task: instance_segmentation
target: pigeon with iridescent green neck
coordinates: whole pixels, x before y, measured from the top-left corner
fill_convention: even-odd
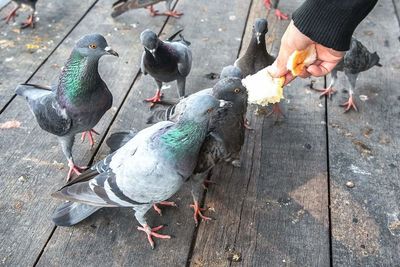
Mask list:
[[[200,149],[209,130],[209,121],[213,115],[224,102],[216,99],[209,94],[191,99],[191,104],[180,117],[177,122],[165,121],[156,124],[139,132],[123,146],[95,165],[92,169],[87,171],[70,184],[65,186],[51,196],[66,200],[73,201],[62,205],[54,212],[53,221],[59,226],[70,226],[81,221],[102,207],[132,207],[135,211],[135,217],[142,226],[137,229],[145,232],[148,240],[154,249],[154,243],[151,237],[162,238],[171,238],[157,233],[163,226],[153,228],[149,226],[144,216],[153,205],[168,199],[177,192],[185,180],[189,178],[195,168]]]
[[[104,55],[108,55],[119,56],[116,52],[109,47],[104,37],[99,34],[90,34],[81,38],[76,44],[61,73],[58,84],[52,88],[31,84],[21,84],[16,89],[16,94],[25,97],[40,127],[44,130],[57,136],[62,148],[62,150],[68,161],[69,170],[67,178],[69,180],[74,172],[79,175],[83,168],[75,165],[72,155],[72,148],[76,133],[83,133],[82,138],[84,139],[86,133],[88,134],[90,143],[93,147],[93,140],[92,133],[96,131],[91,129],[95,126],[104,114],[112,105],[112,95],[107,86],[98,73],[98,63],[100,58]]]

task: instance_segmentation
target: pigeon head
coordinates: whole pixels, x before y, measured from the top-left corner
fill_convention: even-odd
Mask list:
[[[257,39],[257,43],[260,44],[261,40],[260,41],[260,37],[264,36],[268,31],[268,23],[266,19],[261,19],[259,18],[255,20],[253,28],[254,31]]]
[[[88,57],[99,58],[104,55],[108,55],[119,56],[117,52],[116,52],[108,46],[106,39],[101,35],[99,34],[88,34],[79,39],[75,46],[74,50],[79,52],[80,55],[84,57]]]
[[[240,68],[237,67],[232,65],[230,65],[223,68],[220,75],[220,79],[231,77],[242,78],[242,74]]]
[[[160,41],[157,35],[152,31],[148,29],[147,29],[141,33],[140,37],[141,43],[147,51],[149,51],[154,57],[155,55],[155,53],[159,45]]]
[[[213,86],[213,96],[217,98],[217,99],[221,99],[232,103],[233,108],[239,112],[243,112],[247,106],[247,102],[248,94],[246,89],[243,85],[240,78],[233,77],[229,77],[221,80]]]
[[[230,105],[230,103],[226,101],[217,99],[211,95],[200,95],[195,97],[194,97],[187,102],[187,107],[181,117],[185,120],[188,120],[196,122],[203,122],[208,121],[215,112],[219,109]]]

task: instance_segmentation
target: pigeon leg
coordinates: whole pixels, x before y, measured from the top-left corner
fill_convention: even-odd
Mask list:
[[[151,106],[152,107],[157,103],[161,102],[162,94],[160,89],[157,89],[156,93],[153,97],[145,99],[146,102],[150,102],[152,103]]]
[[[245,117],[244,120],[244,128],[248,129],[249,130],[253,130],[253,128],[251,128],[249,120]]]
[[[86,135],[88,135],[89,143],[91,147],[92,149],[95,143],[93,136],[93,134],[99,135],[100,134],[93,129],[91,129],[91,130],[83,132],[81,137],[81,141],[84,142]]]
[[[150,5],[148,8],[150,15],[151,16],[153,17],[159,15],[159,14],[158,10],[155,10],[153,6],[154,5]]]
[[[275,15],[278,19],[279,20],[288,20],[289,17],[287,16],[289,15],[284,13],[278,9],[275,9]]]
[[[358,75],[359,74],[354,74],[346,72],[345,73],[345,74],[349,82],[351,87],[349,91],[349,100],[340,106],[345,107],[345,112],[347,112],[351,110],[352,108],[356,111],[358,111],[355,100],[354,100],[353,96],[357,79]]]
[[[28,16],[27,20],[21,24],[21,29],[23,29],[29,27],[34,28],[34,13],[32,13],[32,14]]]
[[[156,212],[161,216],[162,216],[162,212],[160,208],[156,205],[169,206],[177,207],[177,206],[175,202],[166,201],[163,201],[153,204],[153,207]]]
[[[198,215],[203,221],[212,220],[212,218],[202,215],[202,211],[208,210],[204,208],[200,208],[199,205],[198,201],[195,200],[194,203],[189,206],[194,209],[194,213],[193,216],[195,223],[196,227],[198,224]]]
[[[75,173],[76,175],[80,175],[87,167],[83,167],[75,165],[72,159],[69,159],[68,162],[69,170],[67,176],[67,182],[69,182],[72,178],[72,174]]]
[[[181,98],[185,96],[185,89],[186,79],[185,77],[181,77],[177,79],[178,95],[179,98]]]
[[[15,20],[16,12],[20,7],[21,6],[18,6],[16,7],[5,17],[2,19],[6,21],[6,23],[10,23],[9,22],[11,19],[14,20]]]
[[[271,1],[272,0],[263,0],[264,4],[266,8],[266,9],[270,10],[272,6]]]
[[[311,89],[316,91],[321,92],[320,97],[325,96],[325,94],[328,98],[332,99],[332,95],[336,93],[336,91],[333,87],[336,82],[337,78],[337,71],[335,70],[333,70],[331,74],[331,78],[330,85],[327,87],[329,88],[321,89],[311,87]]]
[[[266,115],[268,117],[272,115],[273,114],[275,114],[276,118],[277,121],[280,117],[283,117],[284,119],[285,116],[282,111],[280,107],[279,103],[275,103],[272,108],[272,111]]]

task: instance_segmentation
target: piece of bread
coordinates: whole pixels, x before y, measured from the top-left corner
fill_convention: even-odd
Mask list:
[[[315,62],[317,58],[317,56],[316,49],[314,44],[312,44],[304,50],[299,51],[297,50],[291,54],[288,60],[287,65],[287,69],[291,72],[294,77],[300,75],[304,68],[305,68],[309,66]]]
[[[253,104],[257,104],[262,106],[266,106],[269,104],[274,104],[280,102],[280,100],[284,98],[283,95],[283,91],[284,77],[278,78],[273,78],[268,72],[266,67],[255,74],[248,76],[242,80],[243,85],[245,86],[248,92],[248,102]]]

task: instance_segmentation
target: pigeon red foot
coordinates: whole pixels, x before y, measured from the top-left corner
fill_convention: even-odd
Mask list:
[[[345,108],[345,112],[347,112],[351,110],[351,109],[355,109],[353,110],[358,111],[358,109],[356,105],[354,98],[353,100],[353,96],[352,93],[349,97],[348,101],[340,105],[341,106]]]
[[[275,16],[280,20],[288,20],[289,16],[278,9],[275,9]],[[266,8],[266,9],[270,10],[272,7],[272,5],[271,0],[263,0],[264,4]]]
[[[84,142],[86,135],[88,135],[89,143],[90,144],[91,148],[93,147],[95,142],[93,136],[93,134],[99,135],[100,134],[93,129],[91,129],[91,130],[83,132],[81,137],[81,141]]]
[[[333,94],[334,95],[337,92],[334,88],[330,87],[323,89],[311,88],[316,91],[321,92],[320,97],[325,96],[326,96],[331,99]]]
[[[83,171],[87,169],[87,167],[84,167],[75,165],[73,161],[72,160],[68,160],[69,171],[68,172],[66,181],[68,182],[72,180],[72,177],[73,173],[79,176]]]
[[[150,228],[150,226],[146,224],[142,226],[144,227],[137,227],[138,230],[141,231],[145,232],[147,236],[147,238],[153,250],[155,246],[153,239],[151,238],[153,237],[163,239],[169,239],[172,237],[170,236],[157,233],[157,231],[161,230],[164,226],[165,225],[156,226],[158,227]]]
[[[190,207],[194,209],[194,213],[193,216],[195,223],[196,227],[198,224],[198,215],[203,221],[212,220],[212,218],[205,216],[202,213],[202,211],[206,211],[208,209],[204,208],[200,208],[199,205],[198,201],[194,201],[194,204],[191,204]]]
[[[155,10],[153,6],[154,5],[150,5],[148,8],[150,15],[151,16],[153,17],[159,15],[159,14],[158,10]]]
[[[266,116],[268,117],[272,115],[273,114],[275,115],[276,119],[277,120],[282,117],[283,119],[285,116],[280,107],[279,103],[275,103],[274,105],[273,103],[272,111],[267,114]]]
[[[2,19],[6,21],[6,23],[9,23],[10,20],[13,20],[14,22],[16,15],[16,11],[20,8],[18,7],[15,8],[5,17]]]
[[[26,21],[21,24],[21,28],[23,29],[29,27],[34,28],[34,17],[33,15],[29,15],[29,16]]]
[[[151,102],[151,107],[153,107],[156,103],[160,103],[162,98],[162,94],[160,89],[157,89],[156,93],[153,97],[145,99],[144,101],[149,102]]]
[[[175,18],[179,18],[184,14],[175,10],[169,10],[171,11],[167,11],[163,13],[163,15],[168,16],[170,16]]]
[[[159,202],[155,204],[153,204],[153,207],[156,212],[161,216],[162,216],[162,212],[160,208],[156,205],[168,206],[177,207],[176,203],[174,202],[166,201],[163,201]]]

